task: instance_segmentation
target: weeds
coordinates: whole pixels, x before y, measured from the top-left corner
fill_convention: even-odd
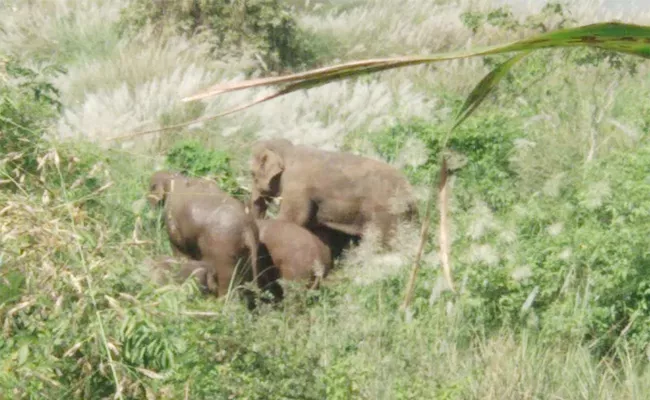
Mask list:
[[[358,79],[293,94],[223,119],[169,132],[147,147],[105,148],[92,141],[147,127],[160,127],[219,112],[264,93],[243,94],[186,108],[177,99],[218,81],[239,80],[247,56],[237,53],[225,63],[213,60],[210,45],[195,46],[198,40],[172,31],[165,39],[146,33],[152,26],[137,27],[139,34],[119,37],[115,28],[126,2],[53,1],[2,3],[0,50],[13,55],[0,73],[0,371],[0,393],[11,398],[330,398],[408,399],[641,398],[649,391],[647,371],[648,313],[648,171],[650,167],[647,66],[610,63],[604,53],[586,61],[580,52],[534,54],[521,61],[516,73],[504,79],[493,103],[475,113],[448,143],[454,155],[449,183],[450,236],[456,298],[446,291],[440,274],[436,234],[426,243],[409,315],[398,313],[418,232],[406,229],[400,235],[400,252],[378,256],[369,244],[347,254],[313,302],[300,290],[289,290],[283,305],[250,314],[242,303],[205,299],[191,280],[182,285],[155,286],[146,268],[148,258],[171,251],[157,211],[149,209],[144,200],[147,179],[157,167],[176,168],[198,175],[214,175],[233,195],[245,194],[247,147],[253,138],[275,136],[330,149],[340,148],[386,160],[402,169],[427,199],[425,186],[439,156],[446,121],[487,66],[473,61],[383,73],[381,79]],[[486,3],[409,1],[396,8],[393,1],[310,3],[292,17],[326,46],[340,46],[318,54],[328,61],[395,51],[428,52],[464,46],[468,40],[486,44],[515,39],[534,25],[509,27],[534,21],[514,10],[493,13]],[[583,2],[562,10],[578,24],[611,18],[585,7]],[[550,27],[564,16],[532,13],[536,21]],[[477,19],[475,35],[460,17],[467,11]],[[647,12],[622,18],[647,24]],[[67,38],[60,53],[50,38]],[[47,65],[63,65],[61,72]]]

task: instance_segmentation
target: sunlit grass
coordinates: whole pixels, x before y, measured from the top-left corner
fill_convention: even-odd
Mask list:
[[[146,138],[136,146],[105,153],[56,141],[60,166],[51,154],[43,160],[44,183],[29,175],[16,191],[0,190],[0,280],[11,289],[0,289],[1,361],[0,387],[16,396],[85,398],[114,395],[117,386],[125,397],[192,398],[215,398],[215,394],[262,399],[296,395],[304,398],[603,399],[641,399],[650,389],[646,353],[622,337],[608,359],[594,357],[593,342],[582,339],[593,309],[591,289],[580,286],[575,274],[586,273],[572,258],[581,249],[570,236],[583,221],[562,219],[575,206],[595,212],[616,194],[618,168],[588,178],[585,165],[618,152],[638,149],[648,137],[650,82],[644,65],[635,76],[613,71],[607,66],[567,66],[564,54],[547,53],[525,60],[468,123],[468,130],[515,133],[514,150],[508,155],[518,202],[510,209],[493,209],[486,193],[465,188],[462,172],[451,178],[451,236],[457,256],[459,298],[450,298],[440,278],[435,234],[427,246],[412,313],[404,317],[397,311],[417,243],[417,229],[403,229],[397,252],[379,255],[370,240],[348,254],[315,303],[296,289],[279,309],[250,314],[237,302],[226,305],[199,296],[192,284],[159,288],[149,280],[144,264],[151,256],[170,252],[156,213],[142,205],[149,172],[163,165],[160,154],[180,138],[196,137],[208,146],[232,150],[235,175],[247,185],[246,159],[252,139],[278,136],[327,149],[343,148],[375,158],[389,158],[376,146],[378,136],[386,140],[388,128],[405,125],[415,117],[442,133],[469,91],[489,69],[478,59],[386,72],[378,76],[336,83],[279,98],[224,118]],[[0,9],[0,51],[63,64],[69,71],[54,82],[62,90],[63,112],[49,132],[59,137],[83,137],[96,141],[126,133],[166,126],[217,113],[257,97],[264,91],[238,92],[196,104],[182,104],[179,99],[218,82],[242,80],[246,60],[212,60],[203,42],[174,36],[163,40],[145,32],[135,39],[118,38],[112,24],[127,1],[46,0],[31,2],[4,2]],[[487,10],[493,2],[406,0],[332,1],[293,1],[301,11],[301,24],[340,43],[340,60],[384,54],[428,53],[505,42],[527,34],[488,28],[475,37],[459,18],[466,9]],[[499,293],[481,303],[468,288],[489,287],[494,280],[506,279],[511,288],[537,278],[541,262],[549,259],[566,266],[555,279],[561,287],[552,320],[539,320],[534,301],[515,329],[490,330],[489,312],[502,306],[521,309],[534,289],[532,285],[514,305],[498,303]],[[391,162],[407,171],[429,168],[425,138],[393,141]],[[579,24],[617,18],[588,0],[570,5]],[[648,23],[650,9],[621,17],[625,22]],[[413,179],[422,202],[427,198],[428,183]],[[564,192],[580,190],[580,203],[563,202]],[[484,272],[484,282],[468,282],[468,270]],[[551,243],[533,256],[526,248],[537,243]],[[595,228],[583,237],[616,234]],[[539,5],[517,9],[524,15],[538,12]],[[495,115],[511,122],[492,122]],[[487,179],[487,169],[474,175]]]

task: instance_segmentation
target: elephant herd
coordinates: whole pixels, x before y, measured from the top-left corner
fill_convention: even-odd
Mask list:
[[[151,206],[163,206],[164,222],[175,257],[162,257],[156,260],[155,267],[167,271],[175,270],[175,281],[180,282],[191,276],[196,278],[203,292],[222,297],[240,283],[251,282],[261,290],[270,292],[276,301],[284,296],[278,279],[306,282],[309,288],[317,289],[333,267],[333,262],[350,243],[356,243],[373,228],[377,230],[383,248],[389,248],[400,220],[414,220],[418,214],[412,187],[400,172],[384,162],[344,152],[328,151],[292,143],[284,138],[257,141],[253,146],[249,166],[253,182],[251,198],[245,204],[226,193],[215,182],[202,178],[191,178],[172,171],[158,171],[151,176],[148,198]],[[268,205],[274,198],[280,200],[279,212],[273,220],[266,217]],[[243,288],[244,296],[252,308],[254,292]]]

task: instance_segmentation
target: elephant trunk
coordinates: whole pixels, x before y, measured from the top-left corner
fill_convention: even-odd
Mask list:
[[[257,220],[258,219],[262,219],[265,217],[268,206],[267,205],[267,198],[264,196],[262,196],[259,190],[255,188],[253,188],[251,197],[250,206],[252,217]]]

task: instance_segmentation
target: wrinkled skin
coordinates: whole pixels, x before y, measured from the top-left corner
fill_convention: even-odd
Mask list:
[[[233,277],[233,287],[237,286],[241,281],[248,282],[257,277],[257,254],[259,243],[259,233],[253,217],[245,212],[244,205],[221,190],[214,182],[203,179],[188,178],[180,174],[167,171],[160,171],[153,174],[150,180],[150,192],[148,198],[150,205],[155,206],[162,203],[164,207],[164,221],[175,256],[184,255],[194,260],[206,262],[208,268],[206,276],[208,290],[219,298],[227,293]],[[262,287],[269,283],[257,281]]]
[[[181,284],[191,277],[196,279],[197,284],[200,289],[202,294],[208,294],[209,290],[207,283],[207,273],[210,267],[208,262],[195,260],[185,258],[179,259],[174,257],[162,256],[148,262],[153,281],[158,284],[165,284],[174,283]]]
[[[290,222],[280,220],[260,219],[256,221],[259,228],[261,245],[266,249],[259,254],[268,254],[269,259],[260,258],[260,265],[262,269],[275,267],[280,278],[292,281],[307,281],[309,289],[317,289],[320,285],[323,278],[327,276],[332,267],[332,258],[330,249],[315,235],[305,228]]]
[[[293,222],[312,231],[323,226],[354,236],[362,237],[371,224],[379,229],[382,244],[387,247],[401,218],[412,220],[417,216],[417,209],[411,186],[405,177],[393,167],[383,162],[343,152],[326,151],[306,146],[296,145],[285,139],[271,139],[256,142],[253,146],[250,167],[253,179],[251,207],[254,218],[263,218],[266,212],[266,203],[271,198],[281,196],[280,210],[277,219]]]

